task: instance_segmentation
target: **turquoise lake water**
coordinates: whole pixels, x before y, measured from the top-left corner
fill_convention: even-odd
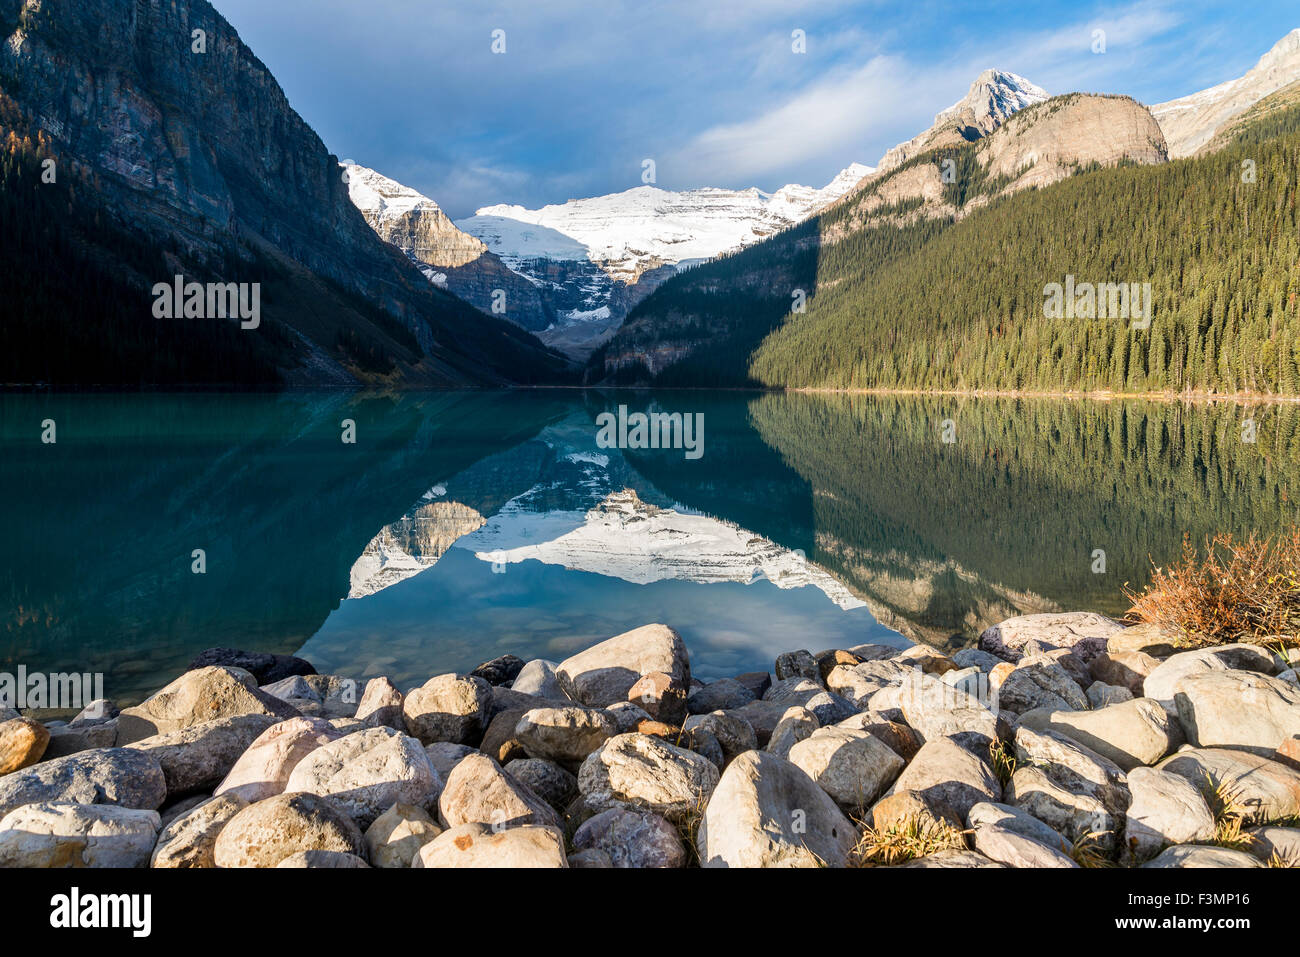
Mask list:
[[[779,651],[918,639],[949,647],[971,644],[985,626],[1014,614],[1063,609],[1124,613],[1124,586],[1140,587],[1152,565],[1177,557],[1185,533],[1197,542],[1214,530],[1270,531],[1295,520],[1300,434],[1295,406],[1191,406],[1150,403],[749,394],[528,391],[403,395],[0,395],[0,670],[103,672],[108,697],[133,702],[172,679],[199,650],[218,646],[301,654],[321,670],[356,677],[388,674],[402,686],[504,654],[555,659],[628,628],[659,620],[680,630],[702,679],[769,667]],[[622,404],[631,411],[700,414],[704,425],[702,456],[688,459],[683,449],[602,448],[596,418]],[[349,420],[357,441],[343,442]]]

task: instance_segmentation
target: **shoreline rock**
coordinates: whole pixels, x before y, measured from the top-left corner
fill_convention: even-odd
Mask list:
[[[404,693],[385,676],[371,677],[357,702],[358,681],[315,672],[297,659],[214,650],[142,704],[119,712],[108,702],[71,722],[42,723],[16,713],[0,715],[0,862],[20,866],[400,868],[451,867],[844,867],[888,860],[901,867],[1080,867],[1095,863],[1148,868],[1300,866],[1300,732],[1300,692],[1283,660],[1252,644],[1180,650],[1177,637],[1159,629],[1080,613],[1023,616],[986,629],[978,646],[949,654],[927,645],[790,650],[774,659],[771,670],[693,682],[688,648],[673,628],[650,624],[602,641],[557,663],[501,655],[465,674],[439,674]],[[1226,799],[1247,827],[1237,851],[1213,846]],[[879,850],[903,833],[915,849],[891,858]]]

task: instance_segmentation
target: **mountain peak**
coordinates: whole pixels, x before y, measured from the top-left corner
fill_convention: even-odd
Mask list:
[[[350,199],[362,212],[380,219],[400,218],[416,210],[441,211],[435,201],[413,189],[387,177],[373,170],[350,161],[340,163],[346,173],[345,181],[348,187]]]
[[[937,114],[931,127],[912,139],[898,145],[885,153],[878,165],[879,170],[888,170],[927,150],[987,135],[992,132],[1014,113],[1049,98],[1047,91],[1015,73],[987,68],[974,79],[965,97]]]
[[[829,193],[836,192],[842,187],[851,187],[863,178],[876,172],[876,168],[855,162],[839,172],[822,191]]]
[[[935,117],[935,126],[972,117],[981,133],[986,135],[1013,114],[1024,108],[1050,98],[1047,92],[1023,77],[1010,72],[994,69],[986,69],[973,81],[966,96]]]
[[[345,178],[350,200],[361,212],[370,226],[383,239],[403,250],[418,266],[460,267],[479,259],[487,249],[485,243],[457,229],[435,201],[412,188],[350,161],[339,164],[346,172]],[[433,274],[422,268],[428,279]]]
[[[1300,59],[1300,28],[1295,28],[1286,34],[1268,51],[1258,61],[1252,72],[1272,69]]]

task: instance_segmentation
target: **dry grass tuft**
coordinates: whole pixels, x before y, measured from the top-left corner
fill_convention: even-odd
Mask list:
[[[1082,868],[1110,868],[1116,866],[1102,848],[1099,832],[1089,832],[1080,836],[1073,841],[1069,856]]]
[[[1235,642],[1294,645],[1300,637],[1300,525],[1275,536],[1236,539],[1229,533],[1218,533],[1206,541],[1203,555],[1185,538],[1181,560],[1166,568],[1154,567],[1150,584],[1140,594],[1125,588],[1126,597],[1133,603],[1129,613],[1144,621],[1182,633],[1188,646],[1198,647]]]
[[[1005,788],[1009,783],[1018,765],[1014,752],[1006,743],[999,739],[995,739],[989,746],[989,757],[992,768],[1001,785]]]
[[[865,826],[861,837],[850,857],[851,866],[862,867],[891,866],[904,863],[945,850],[967,850],[966,832],[948,822],[916,816],[882,829]]]
[[[1247,818],[1248,808],[1239,801],[1236,793],[1224,782],[1215,784],[1210,780],[1211,790],[1207,797],[1215,822],[1215,836],[1211,844],[1234,850],[1246,850],[1252,843],[1251,837],[1243,831]]]
[[[702,793],[696,795],[695,801],[682,818],[675,826],[680,838],[686,847],[687,853],[687,867],[693,868],[701,866],[698,844],[698,835],[708,801]]]

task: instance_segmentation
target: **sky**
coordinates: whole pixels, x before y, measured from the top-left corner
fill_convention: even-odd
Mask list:
[[[1020,74],[1054,94],[1076,91],[1122,93],[1153,104],[1239,76],[1300,20],[1296,0],[1095,3],[1028,0],[1022,3],[831,0],[356,0],[213,0],[279,81],[292,104],[337,156],[373,168],[430,196],[455,219],[497,202],[533,207],[641,186],[645,160],[654,160],[655,185],[669,190],[709,186],[774,190],[789,182],[820,187],[853,161],[873,165],[887,149],[928,127],[936,113],[963,97],[976,75],[990,67]],[[796,52],[795,31],[802,31],[804,52]]]

